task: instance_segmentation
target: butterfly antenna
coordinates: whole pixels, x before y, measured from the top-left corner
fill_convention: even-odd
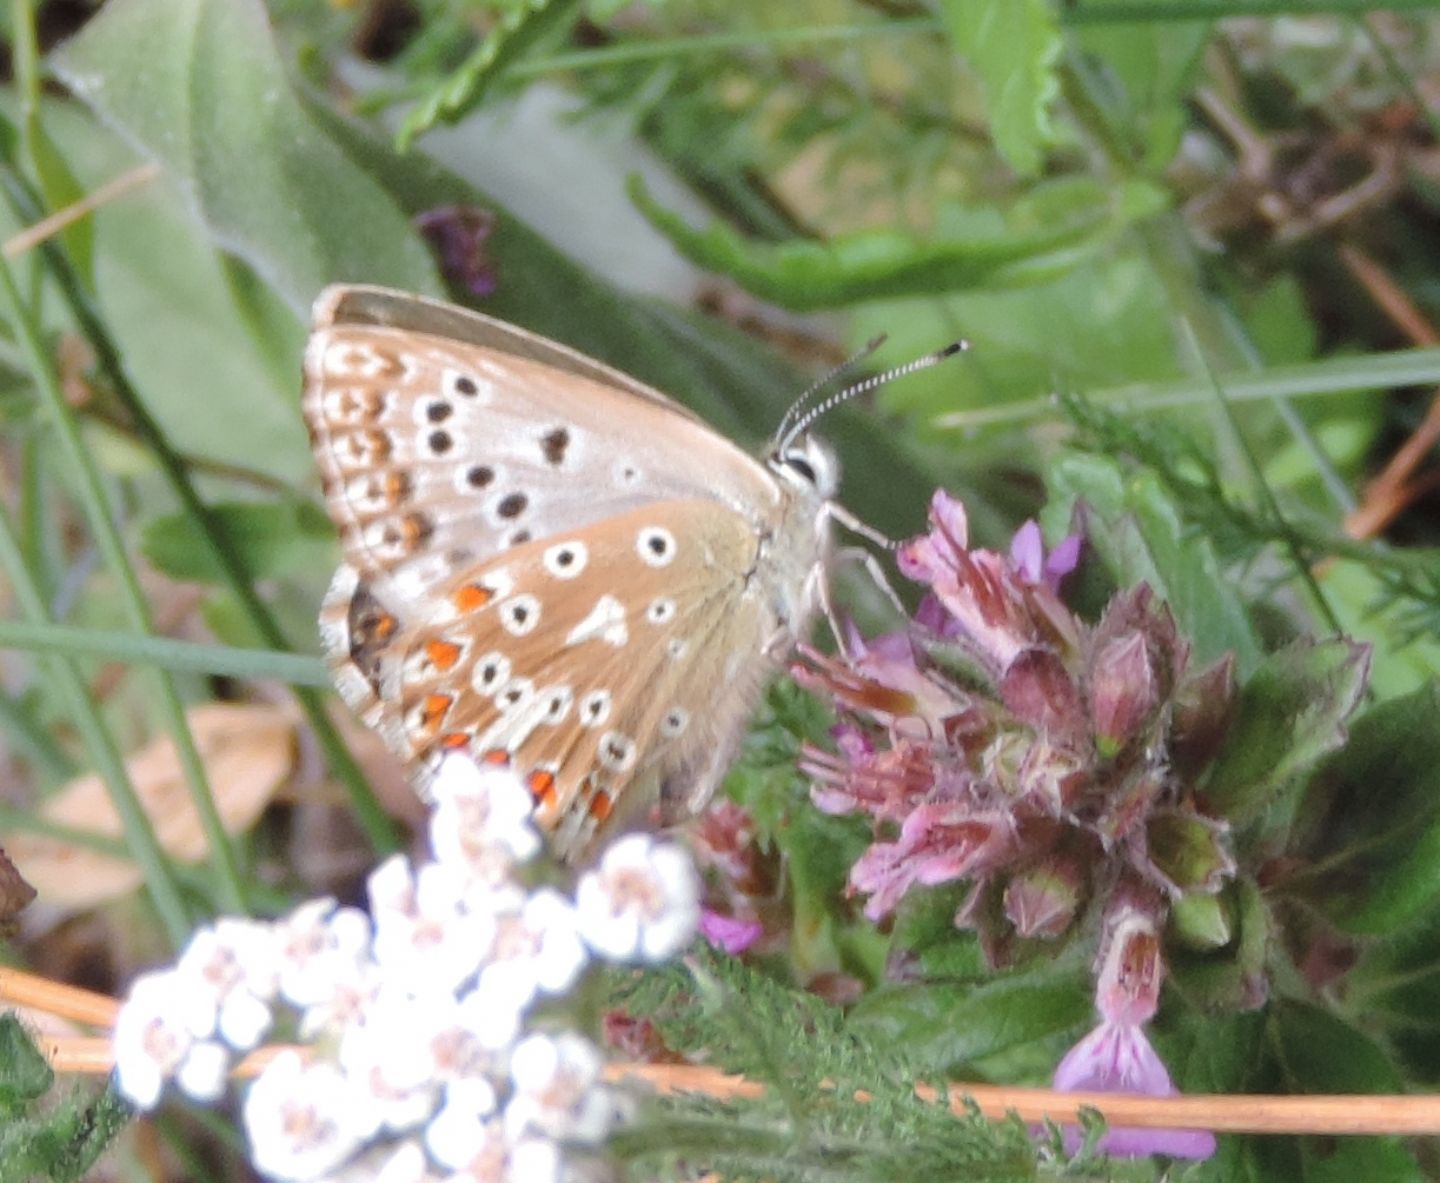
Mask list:
[[[834,408],[887,383],[931,367],[969,348],[968,341],[959,340],[941,349],[837,391],[799,417],[781,436],[777,451],[782,452],[814,422]]]
[[[775,432],[775,438],[780,439],[786,438],[787,429],[794,418],[808,400],[818,392],[842,376],[850,372],[883,345],[888,338],[887,334],[882,333],[869,340],[863,348],[820,377],[802,392],[787,409]]]

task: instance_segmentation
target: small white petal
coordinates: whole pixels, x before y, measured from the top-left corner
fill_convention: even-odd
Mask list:
[[[425,1134],[426,1144],[437,1161],[453,1169],[462,1169],[485,1150],[499,1127],[487,1122],[495,1110],[496,1098],[493,1087],[482,1078],[452,1084],[448,1090],[446,1103],[427,1126]]]
[[[219,1017],[218,1029],[221,1036],[230,1046],[238,1050],[248,1050],[254,1048],[271,1025],[273,1017],[269,1006],[248,991],[240,990],[232,994],[222,1006]]]
[[[223,1094],[230,1062],[228,1051],[222,1044],[207,1041],[199,1043],[192,1047],[176,1074],[177,1083],[183,1092],[194,1099],[207,1102],[216,1100]]]
[[[606,1090],[598,1084],[601,1061],[598,1052],[588,1041],[568,1031],[555,1037],[534,1033],[519,1044],[511,1058],[511,1078],[515,1090],[505,1112],[505,1129],[511,1138],[518,1138],[529,1132],[588,1143],[600,1142],[609,1133],[615,1110]]]

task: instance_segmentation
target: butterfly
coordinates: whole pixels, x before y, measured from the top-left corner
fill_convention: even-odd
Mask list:
[[[727,770],[765,679],[799,640],[824,599],[839,467],[827,446],[792,424],[758,460],[663,394],[597,361],[512,325],[452,305],[377,287],[336,285],[319,296],[304,360],[303,411],[345,558],[322,605],[321,639],[342,697],[415,772],[421,796],[446,752],[513,768],[533,794],[536,819],[562,861],[582,861],[601,835],[653,802],[666,823],[701,809]]]

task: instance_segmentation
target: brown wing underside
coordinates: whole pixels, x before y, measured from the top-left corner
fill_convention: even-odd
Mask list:
[[[773,624],[753,579],[758,544],[747,521],[712,500],[666,501],[518,547],[469,568],[436,589],[423,618],[401,620],[382,605],[363,579],[337,589],[347,620],[327,633],[341,688],[400,756],[430,770],[444,752],[457,749],[516,768],[536,797],[538,822],[552,834],[557,854],[572,861],[582,856],[598,826],[618,808],[634,814],[638,798],[703,799],[718,778],[768,666],[761,651]]]

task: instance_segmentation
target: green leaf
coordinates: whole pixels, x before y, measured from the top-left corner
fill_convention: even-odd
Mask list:
[[[325,283],[365,280],[435,295],[442,289],[428,250],[395,200],[323,132],[290,85],[259,0],[113,0],[51,58],[51,65],[71,90],[169,171],[215,239],[268,280],[296,310],[306,308]]]
[[[1290,1001],[1273,1008],[1268,1029],[1273,1053],[1285,1091],[1295,1093],[1385,1094],[1403,1091],[1404,1084],[1388,1056],[1371,1038],[1343,1020],[1318,1007]],[[1418,1183],[1424,1177],[1399,1138],[1362,1137],[1342,1138],[1296,1138],[1288,1148],[1285,1178],[1304,1183],[1348,1183],[1355,1180],[1378,1183]]]
[[[1054,1043],[1057,1050],[1093,1020],[1093,986],[1086,968],[1056,964],[1039,971],[1007,975],[972,986],[929,983],[880,989],[865,996],[851,1012],[849,1027],[880,1045],[906,1049],[910,1065],[919,1074],[959,1073],[976,1061],[1043,1041]]]
[[[1043,152],[1054,137],[1050,109],[1060,91],[1055,68],[1063,46],[1059,25],[1050,0],[941,0],[942,16],[954,44],[980,76],[985,92],[995,146],[1020,175],[1036,175],[1043,161]]]
[[[1175,615],[1181,632],[1193,645],[1192,663],[1198,669],[1232,651],[1241,674],[1255,668],[1260,659],[1260,648],[1233,583],[1223,574],[1210,541],[1187,526],[1158,479],[1147,471],[1128,476],[1119,463],[1105,456],[1071,454],[1060,457],[1050,468],[1047,480],[1052,499],[1042,518],[1048,536],[1059,537],[1069,531],[1073,516],[1080,507],[1087,551],[1099,556],[1117,587],[1147,582]]]
[[[1302,639],[1267,657],[1242,686],[1234,711],[1234,719],[1219,756],[1209,772],[1203,791],[1214,810],[1236,822],[1253,818],[1347,738],[1346,725],[1366,689],[1370,648],[1342,639],[1319,641]]]
[[[524,0],[517,5],[502,13],[499,20],[472,53],[444,82],[418,103],[406,117],[396,138],[402,151],[407,149],[415,138],[440,122],[455,123],[480,104],[493,83],[501,76],[507,66],[548,35],[568,29],[579,6],[579,0]]]
[[[858,232],[823,242],[792,240],[778,245],[744,238],[720,222],[698,231],[654,200],[638,176],[631,179],[628,190],[640,211],[685,255],[700,266],[726,274],[751,293],[796,311],[810,311],[864,301],[924,296],[969,289],[1007,288],[1053,281],[1089,257],[1121,227],[1162,209],[1166,200],[1159,190],[1141,181],[1109,187],[1090,180],[1073,179],[1044,186],[1013,207],[1004,218],[972,216],[970,232],[933,239],[887,229]]]
[[[39,1052],[14,1013],[0,1014],[0,1114],[13,1115],[21,1111],[31,1102],[48,1092],[54,1082],[54,1074],[44,1056]]]
[[[300,574],[327,567],[333,562],[334,530],[323,510],[309,502],[284,501],[276,503],[221,504],[210,508],[226,546],[236,553],[253,580]],[[152,564],[173,579],[222,584],[226,582],[193,520],[179,513],[152,520],[143,530],[141,549]]]
[[[1190,123],[1186,106],[1205,48],[1210,42],[1213,22],[1204,20],[1183,21],[1165,18],[1082,26],[1070,30],[1076,45],[1104,64],[1104,114],[1114,131],[1134,145],[1135,161],[1150,175],[1159,175],[1171,162]],[[1087,0],[1087,8],[1098,12],[1117,0]],[[1182,5],[1186,0],[1156,0],[1157,18],[1166,6]]]
[[[1223,907],[1231,930],[1231,940],[1225,946],[1206,953],[1188,948],[1180,941],[1168,941],[1166,947],[1167,963],[1172,973],[1174,986],[1194,1008],[1206,1013],[1254,1009],[1264,1002],[1268,992],[1266,958],[1274,933],[1268,912],[1258,887],[1247,879],[1235,881],[1219,894],[1218,901]]]
[[[1377,705],[1355,722],[1348,745],[1327,762],[1312,779],[1299,812],[1306,831],[1296,837],[1296,849],[1324,870],[1299,882],[1295,889],[1348,932],[1379,935],[1393,932],[1426,914],[1433,924],[1440,895],[1440,727],[1440,682],[1433,681],[1407,696]]]

